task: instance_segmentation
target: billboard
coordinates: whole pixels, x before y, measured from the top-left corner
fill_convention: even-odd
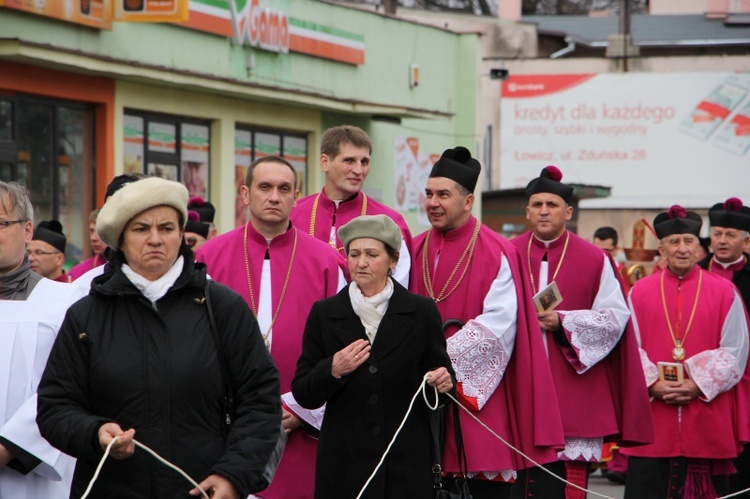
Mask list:
[[[692,207],[708,207],[733,195],[750,201],[750,73],[626,73],[622,74],[515,75],[502,83],[501,108],[501,188],[523,187],[548,164],[559,166],[564,174],[564,182],[612,187],[612,197],[601,205],[615,208],[656,207],[679,202]]]

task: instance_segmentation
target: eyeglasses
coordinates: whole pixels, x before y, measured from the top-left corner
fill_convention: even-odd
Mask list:
[[[4,220],[0,221],[0,230],[8,227],[12,225],[24,223],[28,220],[24,220],[20,219],[18,220]]]
[[[46,255],[61,254],[59,253],[61,252],[57,251],[48,252],[37,249],[38,250],[27,250],[27,255],[29,256],[33,255],[38,257],[41,256]]]
[[[198,241],[196,237],[186,237],[185,240],[186,245],[191,248],[192,248],[196,245]]]

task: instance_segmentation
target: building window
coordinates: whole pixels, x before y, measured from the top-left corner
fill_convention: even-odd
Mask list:
[[[19,95],[5,96],[0,95],[0,180],[19,182],[28,188],[35,214],[35,222],[53,219],[59,220],[67,237],[66,262],[68,267],[84,258],[84,248],[88,248],[88,215],[94,204],[95,165],[94,160],[94,110],[92,106],[77,103],[28,97]]]
[[[240,189],[244,182],[248,167],[253,160],[272,155],[280,156],[290,162],[297,172],[298,186],[302,197],[307,194],[307,137],[303,134],[295,133],[279,130],[241,126],[235,132],[235,177],[236,191],[235,214],[235,227],[243,225],[248,221],[248,210],[244,203],[240,194]]]
[[[129,110],[125,112],[123,135],[124,169],[126,173],[133,172],[140,172],[150,175],[181,182],[186,186],[191,197],[198,196],[209,201],[209,178],[210,128],[208,122],[194,121],[172,116],[151,114]]]

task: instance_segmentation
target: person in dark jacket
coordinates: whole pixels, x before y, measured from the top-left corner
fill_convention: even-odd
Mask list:
[[[431,299],[412,294],[390,276],[397,263],[402,234],[394,221],[384,215],[358,217],[340,228],[338,234],[344,245],[353,282],[335,296],[316,302],[310,312],[304,333],[302,351],[292,384],[293,395],[299,404],[310,409],[327,404],[320,434],[316,465],[315,494],[316,499],[354,499],[377,465],[407,412],[411,398],[421,383],[425,374],[429,375],[428,384],[443,394],[453,388],[452,369],[437,307]],[[431,438],[427,408],[420,395],[384,462],[361,497],[371,499],[428,499],[433,497]]]
[[[259,325],[241,297],[221,284],[211,282],[209,295],[218,331],[218,341],[213,336],[205,299],[206,271],[182,240],[187,214],[188,191],[179,183],[151,177],[125,185],[102,207],[97,220],[98,236],[113,249],[110,270],[93,280],[91,293],[70,308],[52,350],[39,387],[37,421],[42,435],[54,446],[78,459],[69,497],[79,498],[87,487],[108,444],[117,437],[89,496],[97,498],[175,498],[201,495],[185,479],[140,449],[135,450],[134,437],[186,472],[215,499],[244,498],[267,487],[270,478],[265,468],[274,452],[280,432],[281,419],[279,375],[260,336]],[[226,365],[235,400],[235,419],[227,428],[221,360]]]

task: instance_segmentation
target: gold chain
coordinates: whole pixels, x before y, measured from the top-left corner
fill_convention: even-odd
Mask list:
[[[481,225],[478,220],[475,220],[475,227],[471,239],[448,278],[439,295],[435,298],[430,272],[428,260],[429,250],[428,250],[430,238],[432,230],[428,231],[422,253],[422,261],[423,281],[429,296],[432,299],[437,303],[445,300],[456,290],[461,283],[470,265],[474,252],[478,235]],[[457,272],[468,253],[468,258],[465,266],[458,280],[451,290],[446,295],[445,292],[451,281]]]
[[[289,281],[296,253],[297,239],[297,232],[296,228],[291,228],[294,232],[294,241],[289,264],[279,300],[270,325],[267,331],[262,337],[267,348],[271,347],[268,338],[278,317]],[[255,302],[249,263],[249,255],[247,242],[248,232],[248,226],[250,222],[247,222],[244,231],[243,246],[244,244],[244,256],[246,275],[251,303],[251,308],[256,317],[258,316],[258,309]]]
[[[315,234],[316,217],[319,201],[322,191],[316,195],[312,208],[311,219],[309,229],[309,233],[312,237],[316,237]],[[362,202],[360,216],[366,215],[367,209],[368,199],[366,194],[362,193],[363,197]],[[335,249],[340,252],[345,248],[341,247],[337,247],[335,243],[335,237],[333,242],[329,240],[329,244]]]
[[[695,298],[688,324],[684,334],[681,339],[676,338],[667,309],[664,287],[664,275],[667,271],[667,269],[663,269],[661,276],[661,280],[660,284],[661,288],[661,296],[665,317],[672,340],[675,348],[673,350],[673,357],[675,361],[682,361],[684,358],[684,345],[692,325],[700,294],[702,284],[703,272],[698,268],[699,280]]]
[[[531,264],[530,253],[531,248],[533,239],[535,237],[532,232],[530,236],[529,243],[527,249],[527,262],[532,289],[532,296],[537,294],[535,279]],[[563,249],[562,254],[552,278],[552,282],[554,282],[557,276],[567,252],[568,245],[569,241],[569,235],[570,233],[566,231],[566,238]],[[541,267],[540,270],[541,273]]]

